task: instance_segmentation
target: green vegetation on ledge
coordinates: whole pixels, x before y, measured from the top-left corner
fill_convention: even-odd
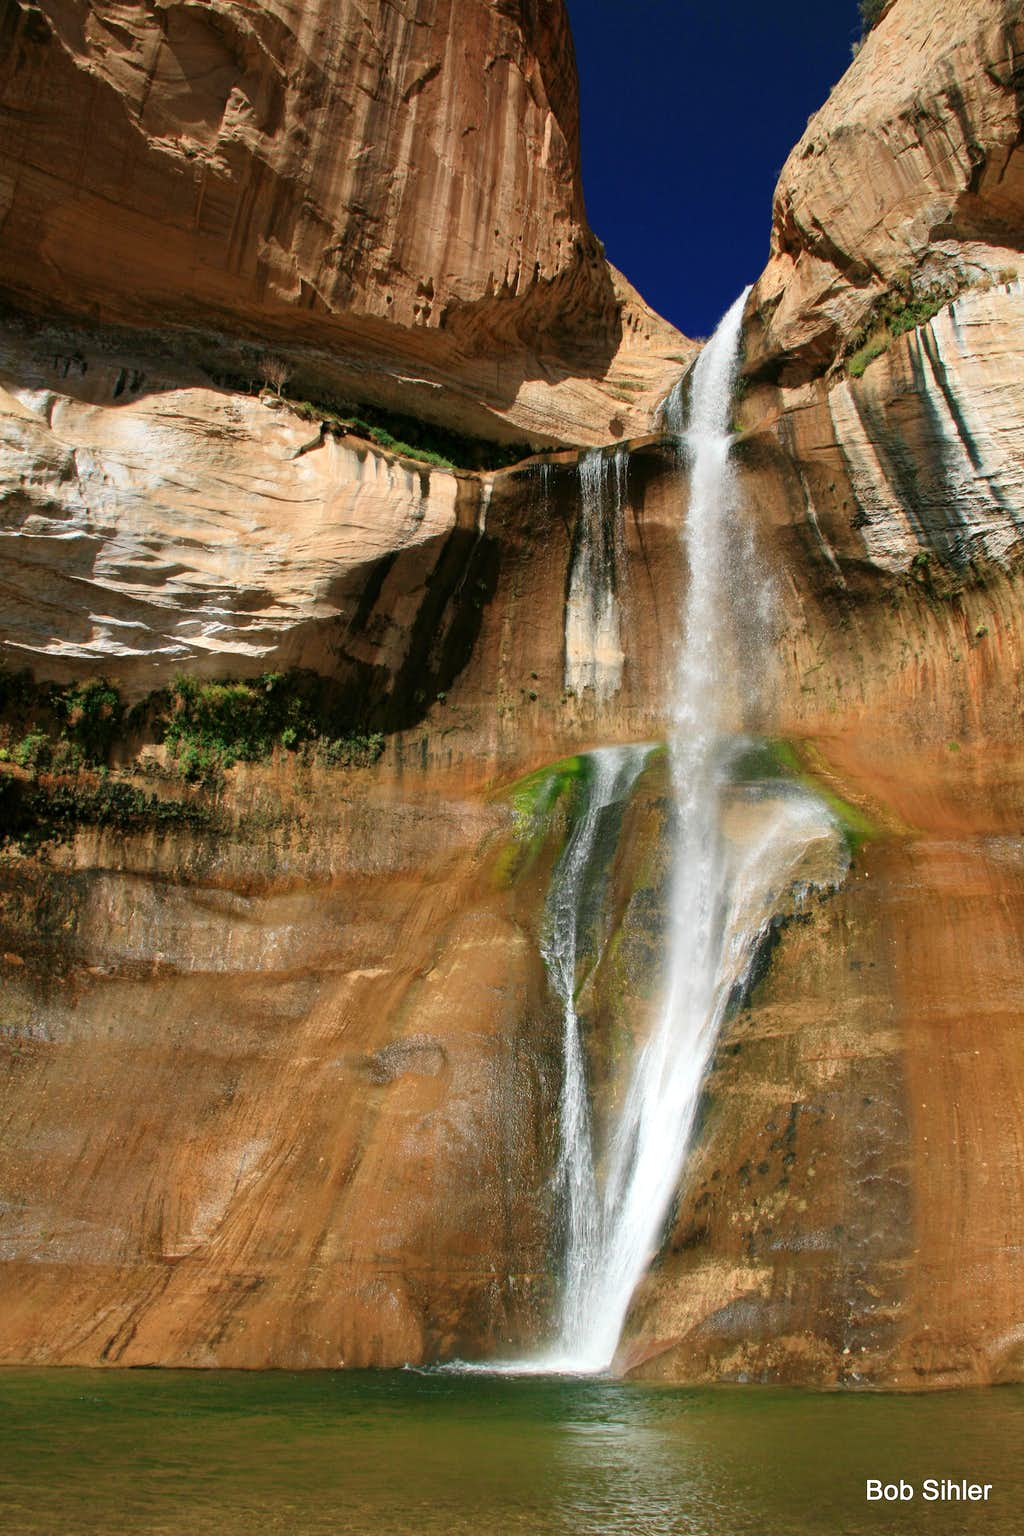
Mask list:
[[[895,339],[925,324],[955,300],[963,289],[963,284],[936,284],[926,289],[914,291],[908,278],[896,283],[876,306],[869,321],[851,340],[847,348],[845,360],[848,374],[854,378],[862,377],[868,365],[887,350]]]
[[[495,871],[495,881],[501,887],[512,885],[532,868],[543,848],[550,830],[551,818],[562,800],[573,793],[590,768],[586,756],[572,756],[548,765],[518,780],[501,794],[513,811],[513,839],[501,850]]]
[[[385,740],[380,732],[352,728],[345,702],[329,680],[310,672],[268,673],[251,680],[206,682],[185,675],[128,709],[114,685],[102,679],[68,685],[35,682],[28,673],[13,673],[0,669],[0,761],[31,776],[68,774],[108,766],[116,749],[126,757],[150,743],[164,744],[179,776],[192,782],[215,783],[234,763],[267,761],[278,751],[297,752],[328,767],[369,766],[381,756]]]
[[[757,738],[749,741],[745,748],[731,763],[732,780],[740,783],[786,778],[797,780],[828,806],[838,823],[849,852],[853,855],[866,842],[878,837],[880,829],[866,813],[837,793],[829,784],[808,750],[787,739],[779,738]]]
[[[123,832],[182,827],[212,829],[218,823],[216,810],[194,798],[166,798],[120,779],[109,777],[103,769],[97,774],[81,771],[72,778],[26,780],[8,775],[0,775],[0,847],[14,848],[21,853],[33,853],[48,844],[66,842],[82,827],[103,827]]]
[[[442,427],[431,422],[361,402],[354,402],[311,388],[305,396],[301,376],[293,376],[283,360],[264,356],[252,359],[249,374],[212,372],[213,381],[222,387],[248,394],[272,393],[282,405],[304,420],[322,425],[326,433],[335,436],[353,435],[367,440],[386,450],[433,466],[450,469],[491,470],[511,466],[534,453],[534,448],[525,443],[506,444],[488,441]]]
[[[313,752],[325,766],[369,766],[382,754],[384,742],[381,732],[345,732],[333,717],[325,681],[310,673],[269,673],[250,681],[203,682],[180,674],[173,682],[161,714],[162,738],[186,779],[209,780],[240,761],[255,762],[269,759],[276,750]]]
[[[41,770],[72,772],[89,764],[105,764],[125,728],[125,708],[117,689],[100,679],[65,686],[35,683],[27,672],[12,673],[0,668],[0,763],[10,763],[33,774]]]
[[[13,673],[0,668],[0,846],[23,853],[68,840],[79,827],[103,827],[125,832],[166,831],[178,826],[215,830],[220,823],[219,794],[225,772],[238,762],[264,762],[281,752],[327,768],[372,766],[384,751],[383,733],[352,728],[344,697],[330,680],[308,672],[270,673],[248,681],[205,682],[185,675],[128,709],[115,685],[102,679],[67,685],[35,682],[27,672]],[[162,744],[167,751],[164,764],[143,752],[146,747]]]
[[[797,779],[827,804],[837,821],[850,855],[856,854],[863,844],[878,837],[881,831],[876,823],[861,809],[841,796],[824,780],[822,775],[796,744],[788,740],[777,738],[765,742],[765,749],[782,775]]]
[[[326,432],[337,437],[353,434],[364,438],[389,451],[440,468],[453,469],[457,467],[457,460],[433,448],[420,444],[414,445],[395,437],[387,428],[373,425],[362,416],[349,412],[342,414],[307,401],[294,401],[282,396],[284,405],[301,419],[322,424]]]

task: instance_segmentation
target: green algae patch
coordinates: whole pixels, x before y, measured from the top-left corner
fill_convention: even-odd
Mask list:
[[[862,809],[839,794],[829,782],[827,773],[811,747],[806,743],[801,747],[788,738],[761,738],[748,741],[730,765],[734,782],[788,780],[800,783],[827,805],[838,823],[848,850],[852,856],[865,843],[880,836],[882,830],[879,824]]]
[[[731,761],[730,770],[732,781],[739,783],[745,783],[799,776],[803,770],[795,752],[788,742],[781,739],[763,738],[751,738],[744,742]]]
[[[590,753],[580,753],[547,764],[495,792],[492,799],[510,805],[512,813],[512,836],[498,854],[494,870],[495,884],[506,887],[516,882],[532,870],[541,852],[551,844],[556,859],[564,845],[585,797],[588,781],[594,769]],[[661,742],[646,747],[645,763],[639,779],[652,765],[666,757],[667,745]]]
[[[512,808],[518,829],[521,830],[548,816],[565,793],[586,776],[587,766],[583,755],[575,755],[546,766],[515,782],[505,793]]]
[[[563,803],[571,810],[570,803],[589,771],[587,760],[582,754],[559,760],[517,780],[495,797],[508,803],[512,811],[512,835],[498,853],[493,870],[494,884],[500,888],[507,888],[519,881],[533,868],[548,839],[553,816]],[[566,817],[560,841],[564,839],[572,814]]]

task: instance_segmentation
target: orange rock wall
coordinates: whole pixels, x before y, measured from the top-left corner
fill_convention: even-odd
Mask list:
[[[605,260],[585,221],[579,173],[576,84],[571,40],[562,1],[495,6],[480,0],[363,0],[210,4],[19,1],[6,8],[0,38],[0,266],[3,290],[14,303],[153,333],[177,332],[183,355],[217,357],[208,332],[227,334],[287,358],[299,390],[340,393],[495,438],[601,442],[646,427],[653,404],[694,348],[649,310]]]
[[[623,476],[614,572],[624,667],[607,700],[568,686],[565,613],[583,521],[574,454],[484,477],[432,470],[353,442],[307,444],[308,423],[224,388],[153,329],[167,320],[286,351],[300,376],[468,428],[584,444],[645,430],[656,393],[690,356],[603,265],[582,220],[568,39],[561,7],[306,7],[49,5],[7,7],[0,50],[0,250],[8,292],[24,304],[91,310],[90,334],[14,325],[2,344],[4,655],[50,677],[110,674],[135,698],[182,666],[216,677],[300,662],[336,674],[390,739],[375,770],[321,773],[293,759],[231,771],[214,832],[90,833],[0,864],[4,1161],[0,1174],[0,1359],[16,1361],[263,1366],[386,1364],[522,1351],[549,1319],[557,1254],[550,1200],[559,1026],[538,951],[540,914],[565,810],[545,829],[509,809],[508,784],[577,748],[662,736],[678,622],[685,481],[673,446],[641,436]],[[750,303],[737,461],[742,492],[777,587],[777,632],[764,648],[765,710],[750,726],[792,741],[819,787],[857,809],[869,831],[842,889],[784,928],[751,997],[723,1033],[671,1229],[629,1318],[620,1365],[646,1377],[938,1386],[1020,1378],[1021,1145],[1022,720],[1020,279],[1017,275],[1019,6],[896,0],[789,162],[778,192],[772,262]],[[596,1033],[602,1114],[618,1092],[611,1032],[642,1026],[651,993],[639,940],[630,975],[600,966],[580,1000]],[[842,355],[907,266],[922,287],[954,277],[959,296],[852,375]],[[665,798],[649,784],[629,814],[611,885],[620,925],[657,862]],[[75,115],[104,152],[79,168]],[[517,153],[494,160],[515,116]]]
[[[368,779],[275,786],[256,777],[239,786],[237,833],[203,839],[90,837],[39,865],[4,869],[1,885],[6,950],[0,1043],[6,1135],[0,1360],[54,1363],[277,1367],[385,1365],[519,1349],[541,1327],[548,1303],[547,1133],[557,1083],[539,957],[490,871],[500,813],[423,793],[389,795]]]

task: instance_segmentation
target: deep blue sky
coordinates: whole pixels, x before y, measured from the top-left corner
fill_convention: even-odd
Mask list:
[[[851,60],[851,45],[861,33],[856,0],[567,0],[575,40],[580,81],[583,174],[589,221],[609,255],[655,309],[691,336],[707,336],[740,289],[759,274],[768,253],[772,191],[786,156]]]

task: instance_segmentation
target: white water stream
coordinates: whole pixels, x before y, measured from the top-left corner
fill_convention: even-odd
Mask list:
[[[777,784],[740,818],[739,831],[727,836],[724,799],[740,721],[759,693],[756,659],[763,648],[762,620],[770,608],[770,585],[737,512],[729,423],[744,293],[728,312],[694,369],[688,422],[683,430],[678,394],[667,406],[667,425],[680,436],[689,470],[689,500],[683,535],[689,573],[674,694],[670,762],[676,817],[667,937],[668,965],[663,1005],[650,1036],[638,1047],[627,1090],[604,1149],[595,1149],[584,1049],[574,1002],[581,903],[602,812],[628,795],[643,765],[647,749],[614,748],[592,754],[586,804],[556,870],[549,899],[545,955],[551,984],[563,1003],[565,1069],[560,1108],[559,1185],[565,1213],[566,1247],[559,1335],[551,1350],[531,1365],[536,1370],[597,1373],[611,1366],[633,1293],[659,1247],[664,1223],[682,1172],[703,1080],[725,1011],[771,922],[806,875],[808,851],[823,844],[840,861],[836,823],[820,801],[796,785]]]
[[[663,998],[652,1029],[637,1045],[624,1094],[601,1146],[596,1145],[586,1046],[576,1008],[582,962],[600,959],[593,951],[603,881],[607,874],[609,817],[627,803],[651,753],[649,745],[602,748],[587,754],[569,838],[553,873],[545,913],[542,947],[550,985],[563,1006],[563,1066],[556,1179],[565,1241],[557,1337],[549,1349],[530,1359],[453,1365],[448,1369],[513,1373],[599,1374],[612,1367],[633,1295],[660,1247],[673,1197],[679,1188],[702,1088],[721,1025],[775,917],[796,910],[809,893],[838,883],[848,862],[838,824],[824,803],[801,785],[780,778],[745,786],[736,782],[736,759],[750,743],[743,730],[757,717],[771,647],[772,587],[740,508],[731,461],[730,413],[745,292],[730,309],[693,369],[688,416],[678,387],[666,403],[665,420],[686,461],[689,493],[682,535],[688,574],[672,703],[669,755],[674,816]],[[584,478],[585,526],[574,564],[570,597],[583,639],[576,656],[593,658],[618,631],[608,513],[597,505],[598,492],[607,493],[607,467],[595,454]],[[578,685],[604,692],[597,672],[585,665],[575,674]],[[624,467],[614,467],[615,515],[621,507]]]
[[[563,1005],[563,1078],[559,1108],[559,1148],[557,1182],[566,1228],[565,1268],[561,1309],[561,1347],[573,1353],[586,1347],[588,1306],[592,1281],[589,1266],[600,1245],[602,1217],[595,1167],[586,1058],[575,1001],[587,886],[601,874],[600,834],[605,813],[627,801],[648,758],[649,746],[626,746],[603,748],[587,755],[588,773],[583,785],[586,799],[553,874],[546,909],[542,948],[550,982]]]
[[[598,703],[613,697],[621,685],[624,660],[620,622],[621,607],[619,590],[625,569],[624,518],[628,454],[623,446],[608,454],[599,448],[580,455],[579,468],[580,507],[574,538],[565,617],[565,657],[564,684],[566,692],[580,696],[590,689]]]

